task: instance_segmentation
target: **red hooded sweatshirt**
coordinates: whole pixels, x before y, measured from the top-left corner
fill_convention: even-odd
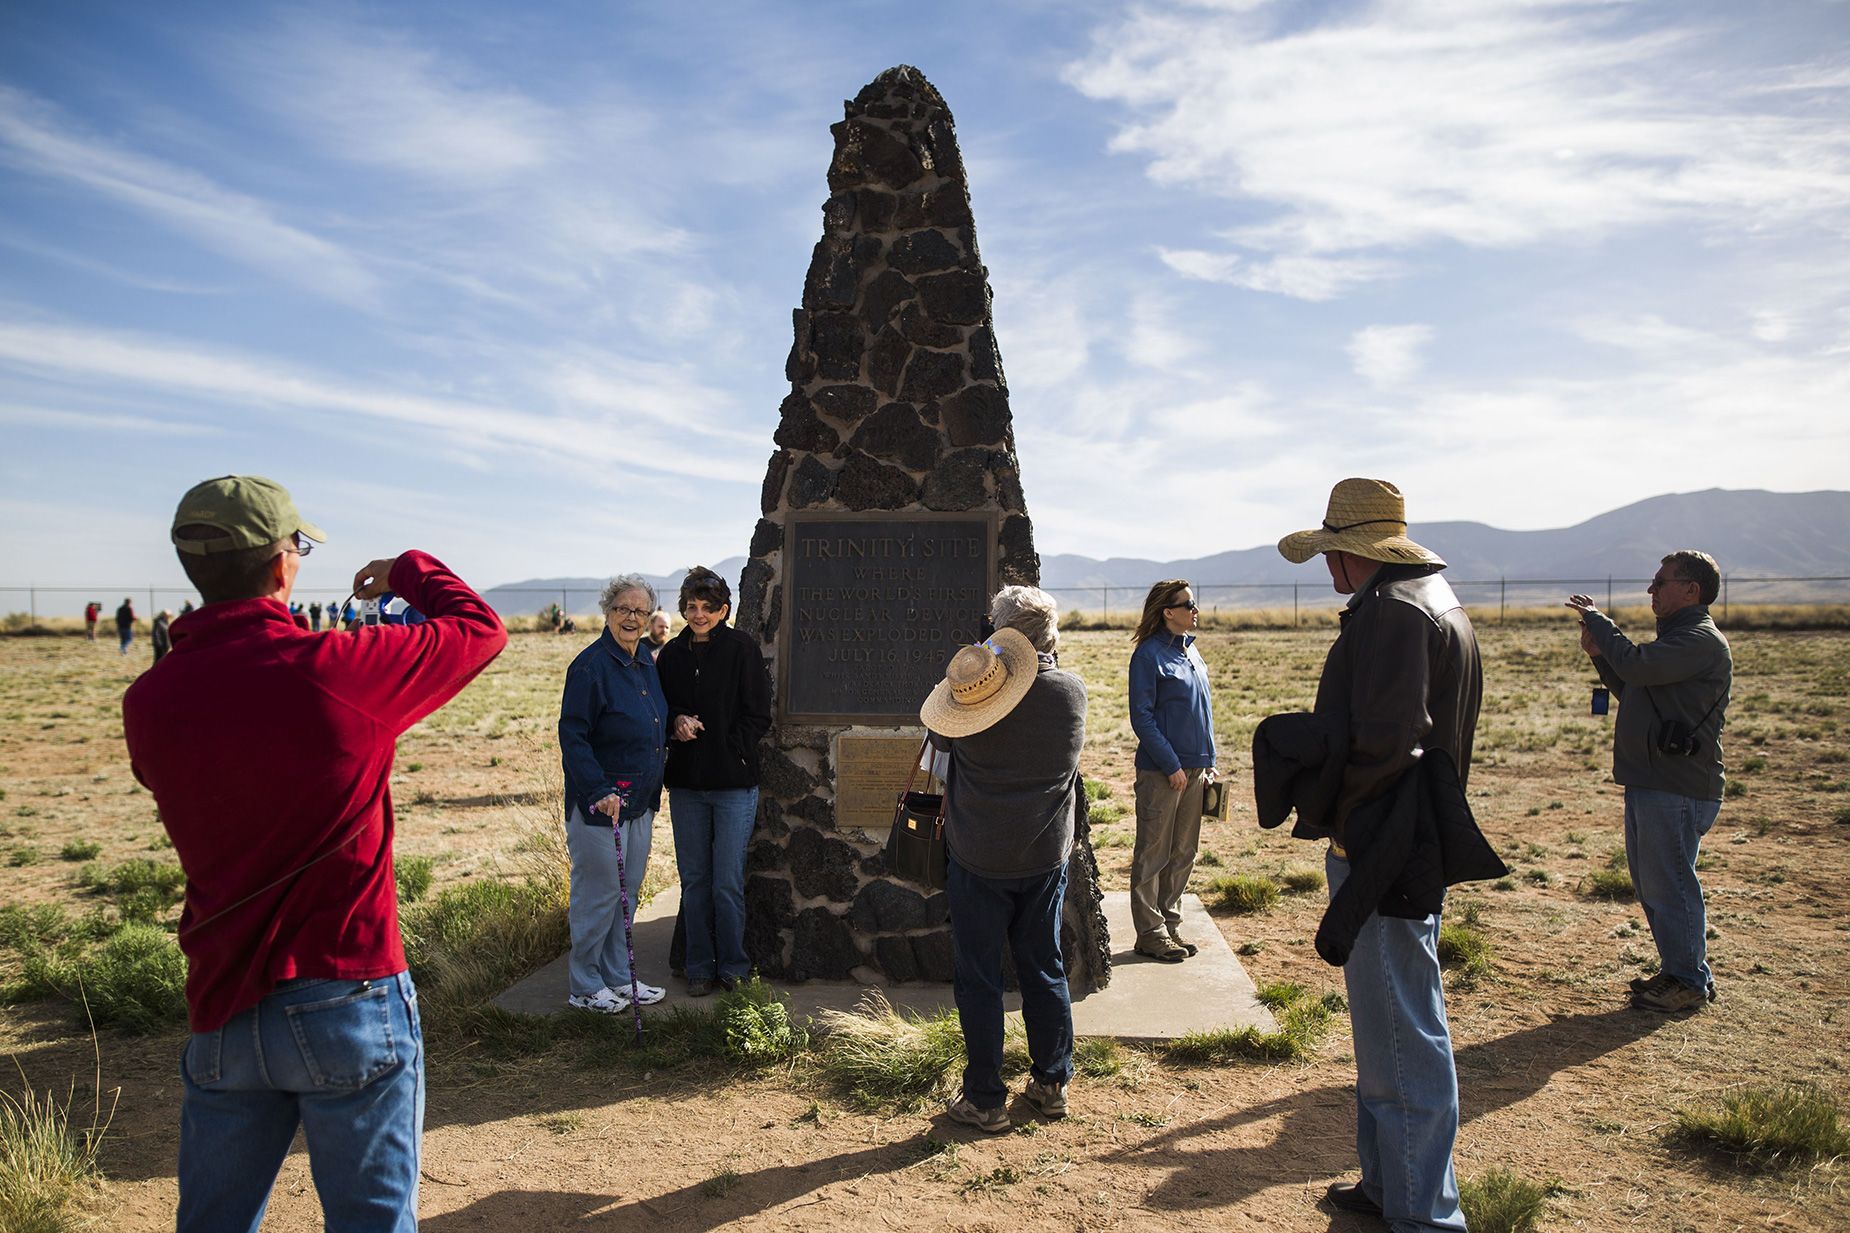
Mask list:
[[[355,633],[313,633],[297,626],[284,604],[267,598],[209,604],[172,623],[173,651],[129,687],[123,702],[125,735],[135,775],[152,793],[188,880],[178,939],[189,963],[186,991],[192,1031],[211,1032],[291,978],[373,979],[406,968],[397,917],[389,779],[397,737],[460,692],[506,645],[506,632],[492,609],[435,558],[415,550],[396,558],[389,587],[430,618],[423,625],[363,627]]]

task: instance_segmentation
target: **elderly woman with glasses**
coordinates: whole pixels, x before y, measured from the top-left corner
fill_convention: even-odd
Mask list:
[[[667,707],[653,660],[640,646],[658,599],[652,586],[638,574],[613,578],[599,597],[606,624],[598,639],[576,656],[566,674],[558,729],[563,759],[567,838],[572,870],[568,913],[571,936],[568,1006],[609,1015],[662,1000],[665,990],[636,979],[628,933],[650,854],[652,820],[658,807],[666,755]]]
[[[772,723],[769,675],[756,640],[728,625],[731,591],[723,577],[708,568],[696,566],[684,577],[679,601],[685,627],[658,650],[656,660],[672,719],[666,778],[681,886],[688,994],[700,998],[717,986],[730,990],[751,971],[744,943],[745,854],[757,813],[759,773],[758,744]]]
[[[1185,578],[1155,583],[1147,595],[1128,670],[1130,719],[1138,744],[1135,759],[1136,834],[1131,873],[1131,910],[1136,952],[1166,962],[1179,962],[1197,953],[1197,947],[1180,935],[1180,902],[1188,883],[1199,846],[1204,787],[1214,779],[1216,760],[1208,672],[1194,641],[1198,610],[1192,588]]]

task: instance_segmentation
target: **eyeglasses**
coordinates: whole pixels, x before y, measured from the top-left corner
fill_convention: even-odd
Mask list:
[[[607,611],[613,615],[620,617],[627,617],[640,620],[645,620],[652,615],[652,609],[644,608],[635,608],[624,606],[614,606]]]
[[[293,534],[294,547],[282,549],[286,553],[293,553],[301,557],[305,557],[313,551],[313,544],[303,536],[299,531]]]
[[[1693,585],[1696,580],[1679,577],[1670,577],[1654,576],[1647,589],[1653,591],[1661,589],[1666,586],[1676,584]]]
[[[1163,608],[1166,611],[1185,609],[1195,613],[1199,613],[1199,608],[1197,604],[1193,602],[1187,602],[1167,605]]]

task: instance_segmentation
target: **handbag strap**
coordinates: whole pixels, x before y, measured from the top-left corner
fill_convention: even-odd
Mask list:
[[[927,752],[930,748],[930,737],[929,732],[922,741],[918,756],[913,761],[906,787],[900,798],[902,803],[911,795],[916,778]],[[945,804],[945,794],[940,793],[938,808],[935,816],[940,819],[944,818]]]

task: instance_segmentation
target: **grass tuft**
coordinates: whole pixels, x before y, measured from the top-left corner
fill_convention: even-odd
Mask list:
[[[963,1040],[957,1016],[950,1011],[928,1018],[897,1012],[882,994],[870,991],[856,1012],[822,1011],[817,1022],[824,1035],[818,1061],[822,1074],[858,1108],[869,1111],[880,1109],[915,1111],[937,1098],[946,1097],[964,1059]]]
[[[1438,955],[1442,966],[1455,970],[1459,984],[1469,987],[1490,971],[1491,945],[1483,932],[1469,922],[1442,922],[1437,944]]]
[[[105,1126],[100,1125],[100,1105],[90,1127],[79,1132],[70,1125],[70,1098],[61,1104],[48,1092],[42,1097],[29,1089],[19,1096],[0,1092],[0,1228],[13,1233],[68,1233],[91,1226],[78,1209],[100,1178],[97,1160]]]
[[[186,1010],[184,994],[186,962],[173,938],[162,929],[143,923],[130,923],[120,928],[91,951],[72,953],[68,948],[31,950],[25,953],[17,995],[28,998],[54,996],[85,1007],[96,1024],[117,1026],[134,1033],[149,1033],[168,1029],[184,1021]]]
[[[1179,1062],[1216,1063],[1249,1060],[1271,1061],[1299,1060],[1307,1056],[1326,1033],[1337,1006],[1329,997],[1310,999],[1301,985],[1273,984],[1259,994],[1263,1002],[1269,993],[1279,1004],[1266,1003],[1278,1013],[1279,1029],[1269,1033],[1252,1026],[1187,1033],[1169,1043],[1165,1051],[1167,1058]]]
[[[1468,1226],[1475,1233],[1530,1233],[1543,1212],[1551,1188],[1528,1181],[1507,1170],[1493,1169],[1486,1173],[1459,1181],[1460,1199]]]
[[[1815,1083],[1799,1082],[1776,1086],[1742,1088],[1679,1110],[1674,1134],[1686,1142],[1706,1145],[1759,1165],[1778,1165],[1850,1155],[1850,1135],[1831,1096]]]
[[[422,899],[430,890],[433,880],[433,858],[426,856],[395,858],[395,875],[399,901],[403,903],[414,903]]]
[[[1235,913],[1248,914],[1269,910],[1278,903],[1280,896],[1279,884],[1268,877],[1240,874],[1219,876],[1209,881],[1204,890],[1205,894],[1212,897],[1216,906]]]
[[[1125,1067],[1125,1054],[1116,1041],[1108,1037],[1086,1037],[1077,1041],[1074,1050],[1074,1063],[1076,1071],[1091,1078],[1110,1078],[1122,1073]]]
[[[96,841],[86,840],[74,840],[65,844],[60,851],[60,859],[67,861],[90,861],[99,856],[102,850],[102,845]]]
[[[1280,874],[1280,880],[1286,892],[1296,894],[1306,894],[1322,890],[1326,883],[1323,873],[1317,870],[1308,868],[1288,868]]]
[[[1611,853],[1604,868],[1592,870],[1586,876],[1582,887],[1589,898],[1610,900],[1631,899],[1636,894],[1627,866],[1624,849],[1617,849]]]

